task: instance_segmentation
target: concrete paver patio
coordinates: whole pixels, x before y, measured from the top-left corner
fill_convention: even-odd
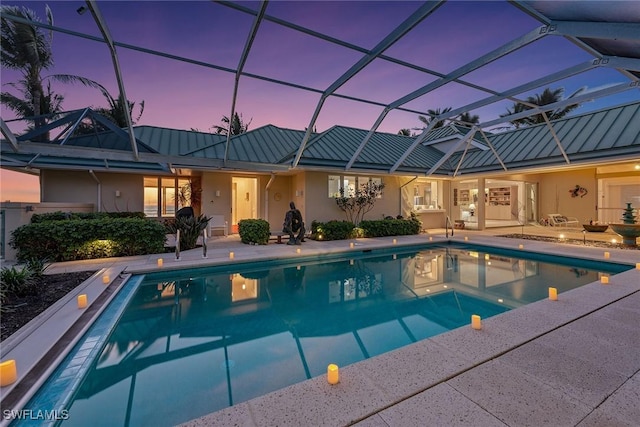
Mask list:
[[[640,269],[634,269],[611,277],[609,286],[595,282],[561,294],[558,301],[539,301],[485,320],[481,331],[463,327],[340,369],[342,382],[332,387],[320,376],[186,423],[191,426],[218,425],[268,426],[277,425],[322,425],[333,426],[355,424],[365,426],[445,425],[502,426],[637,426],[640,418],[640,329],[636,326],[640,315]],[[183,252],[178,262],[173,254],[167,254],[53,264],[50,273],[102,269],[80,289],[73,292],[49,313],[3,342],[1,360],[16,359],[21,372],[26,372],[61,338],[65,331],[81,314],[74,303],[77,293],[88,293],[92,302],[105,292],[103,305],[109,300],[107,289],[117,288],[129,274],[157,270],[157,258],[162,257],[166,269],[230,262],[228,253],[233,250],[237,263],[270,258],[294,258],[298,247],[306,255],[321,256],[328,253],[351,250],[347,242],[308,242],[299,247],[274,244],[263,246],[243,245],[235,236],[209,240],[207,258],[198,249]],[[520,227],[480,231],[456,230],[454,237],[445,237],[445,230],[428,230],[434,242],[449,240],[460,241],[514,249],[521,243],[527,251],[603,260],[603,248],[495,237],[501,234],[520,232]],[[23,406],[47,373],[46,369],[27,385],[19,384],[2,388],[3,410],[8,402],[17,407]],[[612,261],[634,265],[640,262],[640,250],[606,249]],[[358,239],[357,251],[392,246],[392,238]],[[428,242],[426,235],[396,237],[399,246]],[[561,230],[530,226],[525,228],[525,234],[557,235]],[[610,240],[614,235],[589,232],[588,239]],[[569,238],[583,239],[581,230],[563,230]],[[113,282],[108,287],[101,283],[103,274],[108,274]],[[100,313],[96,306],[92,318]]]

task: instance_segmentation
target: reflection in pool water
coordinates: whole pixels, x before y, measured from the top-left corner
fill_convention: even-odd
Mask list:
[[[228,267],[157,273],[146,276],[74,397],[66,425],[100,424],[105,425],[174,425],[324,373],[329,362],[344,366],[468,324],[473,313],[485,318],[546,297],[550,285],[562,292],[598,280],[600,272],[579,266],[552,264],[471,250],[445,247],[408,252],[360,254],[358,258],[319,263],[253,265],[251,270],[232,270]]]

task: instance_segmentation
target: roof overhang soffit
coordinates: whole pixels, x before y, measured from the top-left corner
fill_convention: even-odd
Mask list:
[[[179,156],[170,156],[153,153],[139,153],[138,162],[157,163],[164,166],[168,169],[170,165],[175,168],[214,169],[219,170],[224,169],[263,170],[285,171],[289,169],[289,165],[271,164],[264,164],[236,161],[228,161],[226,167],[221,159],[215,159]],[[107,161],[131,161],[131,153],[112,150],[81,147],[64,146],[29,142],[20,143],[20,153],[26,154],[43,155],[61,158],[92,159],[103,159]],[[10,142],[2,141],[1,147],[3,154],[12,152]]]

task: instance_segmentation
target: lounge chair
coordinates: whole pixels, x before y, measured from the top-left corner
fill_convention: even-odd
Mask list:
[[[569,217],[559,214],[548,214],[547,217],[549,225],[555,227],[579,227],[580,223],[577,218],[573,217]]]

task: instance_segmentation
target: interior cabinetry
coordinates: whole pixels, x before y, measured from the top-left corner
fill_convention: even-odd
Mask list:
[[[488,189],[486,211],[486,219],[495,219],[510,220],[518,217],[517,206],[517,187],[496,187]]]
[[[459,204],[462,206],[468,206],[470,203],[470,190],[466,190],[462,189],[463,190],[460,190],[459,200]]]
[[[488,201],[490,206],[511,206],[511,191],[510,187],[500,187],[498,188],[489,188]]]

